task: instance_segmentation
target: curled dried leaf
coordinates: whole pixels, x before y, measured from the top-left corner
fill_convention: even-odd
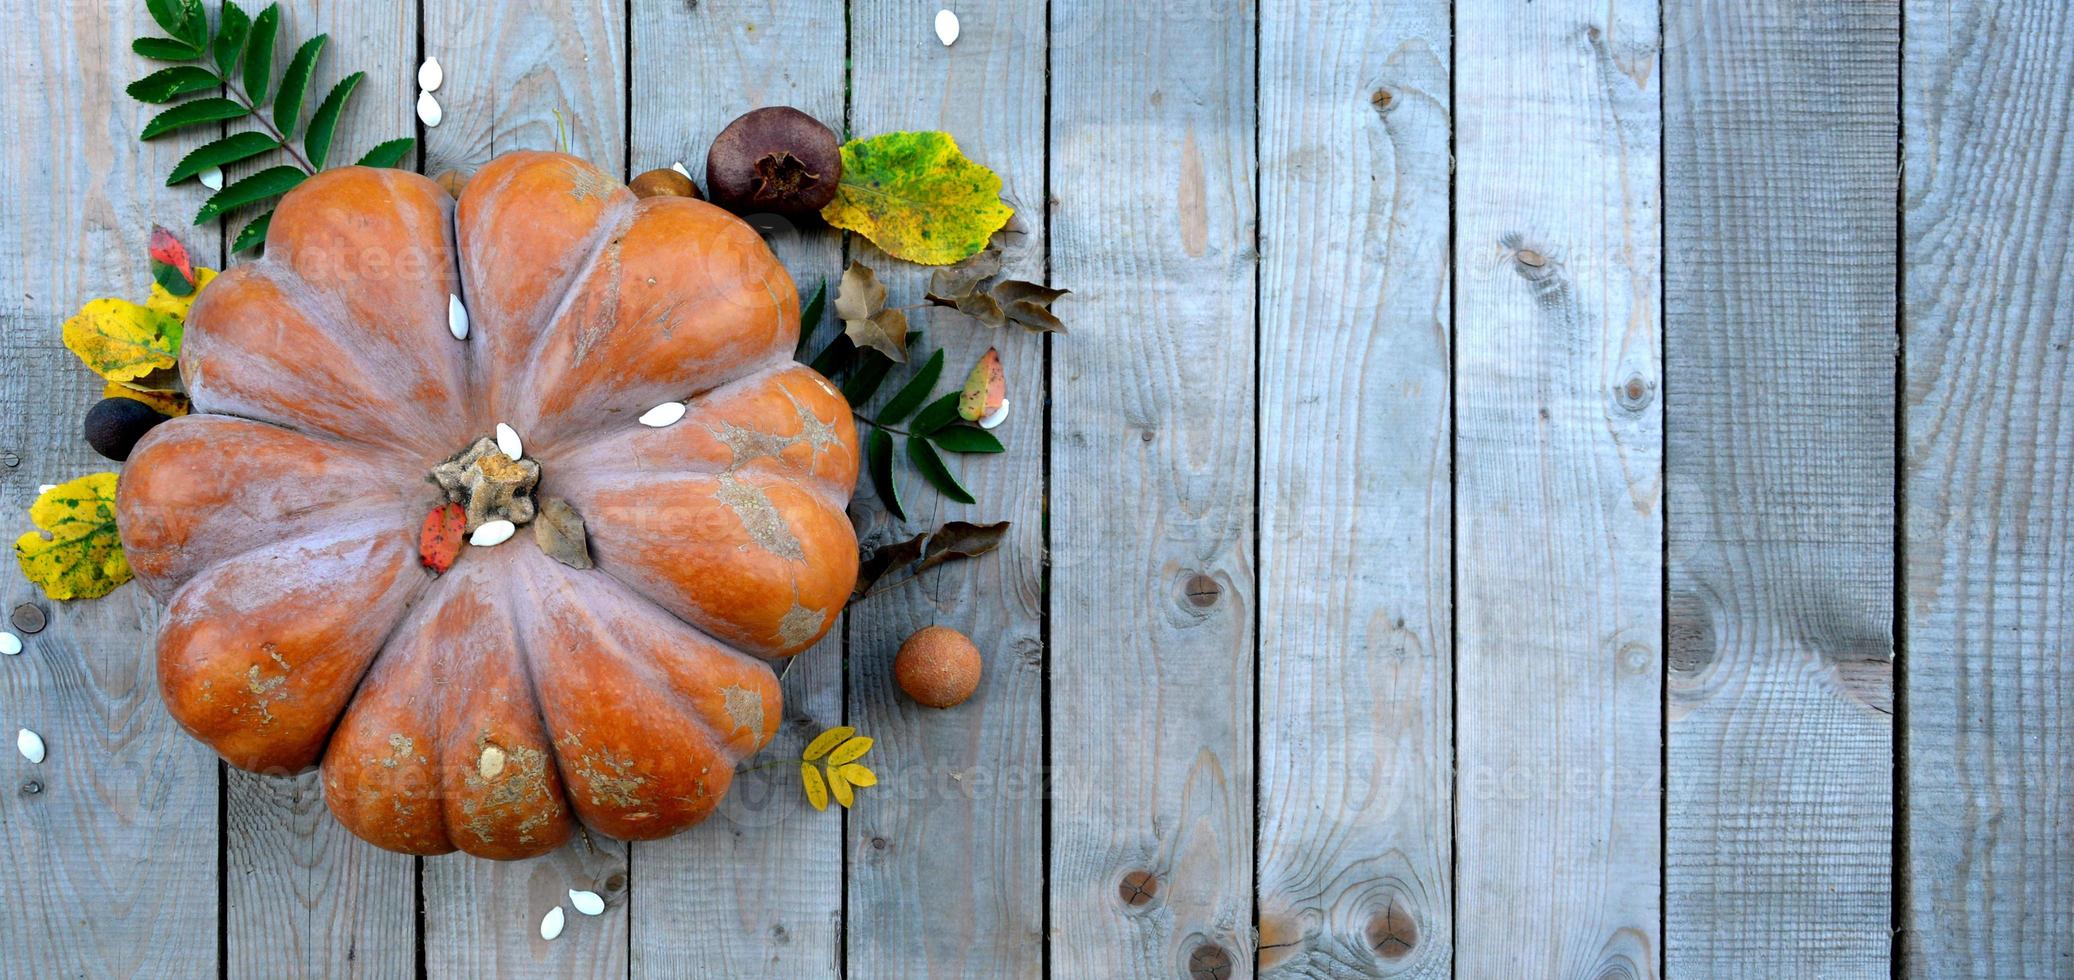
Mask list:
[[[862,558],[853,600],[878,591],[881,583],[890,588],[912,580],[931,569],[950,562],[983,555],[999,548],[1012,524],[1006,521],[985,525],[954,521],[904,540],[883,545]]]
[[[533,525],[535,540],[542,550],[557,561],[573,568],[586,569],[594,567],[594,562],[588,550],[586,529],[582,517],[562,498],[547,498],[540,503]]]
[[[885,306],[887,290],[869,267],[853,261],[845,270],[840,280],[835,301],[836,316],[843,321],[846,336],[858,347],[876,350],[895,362],[905,362],[908,327],[906,315],[898,310],[888,310]]]

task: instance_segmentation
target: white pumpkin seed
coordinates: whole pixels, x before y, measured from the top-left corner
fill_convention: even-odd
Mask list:
[[[672,164],[670,169],[689,179],[692,176],[683,163],[680,161]]]
[[[978,425],[984,429],[993,429],[1003,423],[1008,415],[1010,404],[1005,398],[1000,407],[994,412],[979,420]]]
[[[21,638],[10,632],[0,631],[0,655],[14,656],[20,654],[23,648]]]
[[[510,425],[501,422],[496,425],[496,442],[499,449],[503,454],[514,460],[521,459],[523,455],[522,448],[522,443],[518,434]]]
[[[658,428],[669,426],[682,419],[686,413],[686,405],[680,402],[667,402],[653,408],[639,418],[639,422],[646,426]]]
[[[954,44],[960,34],[960,25],[957,17],[951,10],[943,9],[936,14],[935,23],[935,31],[941,42],[946,46]]]
[[[551,941],[555,939],[562,933],[565,923],[565,912],[559,905],[547,912],[540,923],[539,934],[543,940]]]
[[[426,92],[436,92],[443,83],[443,69],[435,57],[428,57],[418,70],[417,77],[419,87]]]
[[[602,897],[595,892],[571,889],[568,893],[572,905],[578,912],[588,916],[596,916],[602,914],[605,909],[605,903]]]
[[[511,538],[515,532],[515,526],[512,521],[499,519],[486,522],[477,528],[470,537],[470,544],[479,547],[491,547],[502,543]]]
[[[49,484],[39,485],[38,495],[44,494],[56,489],[56,485]]]
[[[199,182],[212,191],[218,191],[223,188],[225,177],[220,167],[211,166],[198,175]]]
[[[19,729],[17,737],[17,747],[20,754],[32,764],[39,764],[44,761],[46,754],[45,744],[38,734],[27,729]]]
[[[455,338],[461,340],[466,340],[469,335],[470,326],[468,313],[460,298],[456,295],[450,294],[449,321],[450,331]]]
[[[423,124],[431,128],[436,128],[443,120],[443,111],[440,104],[430,91],[420,91],[416,107],[417,114]]]

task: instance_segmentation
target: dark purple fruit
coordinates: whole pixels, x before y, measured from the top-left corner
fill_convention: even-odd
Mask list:
[[[92,407],[84,418],[84,434],[87,442],[101,455],[114,461],[125,461],[137,443],[149,430],[170,419],[142,402],[122,397],[105,398]]]
[[[815,215],[834,198],[842,171],[840,148],[834,132],[814,118],[794,108],[780,106],[755,109],[731,122],[714,140],[707,160],[707,190],[712,202],[738,214],[772,213],[795,218]]]

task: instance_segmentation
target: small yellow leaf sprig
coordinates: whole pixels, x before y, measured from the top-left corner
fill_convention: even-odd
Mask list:
[[[111,296],[90,301],[63,325],[63,342],[85,365],[108,381],[103,397],[126,397],[145,402],[165,415],[187,414],[186,396],[151,383],[154,378],[168,376],[176,372],[185,321],[196,296],[216,275],[214,270],[198,267],[195,288],[188,296],[177,296],[155,281],[149,298],[143,305]]]
[[[855,800],[855,789],[877,785],[877,775],[858,760],[875,744],[873,738],[857,735],[852,726],[836,726],[823,732],[807,745],[800,757],[801,778],[808,801],[819,811],[825,811],[831,795],[844,808],[853,807]]]

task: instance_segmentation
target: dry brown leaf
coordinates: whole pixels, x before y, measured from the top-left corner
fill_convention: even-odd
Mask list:
[[[547,555],[572,568],[587,569],[595,566],[588,549],[586,529],[583,520],[567,502],[560,498],[547,498],[541,501],[534,522],[535,541]]]

